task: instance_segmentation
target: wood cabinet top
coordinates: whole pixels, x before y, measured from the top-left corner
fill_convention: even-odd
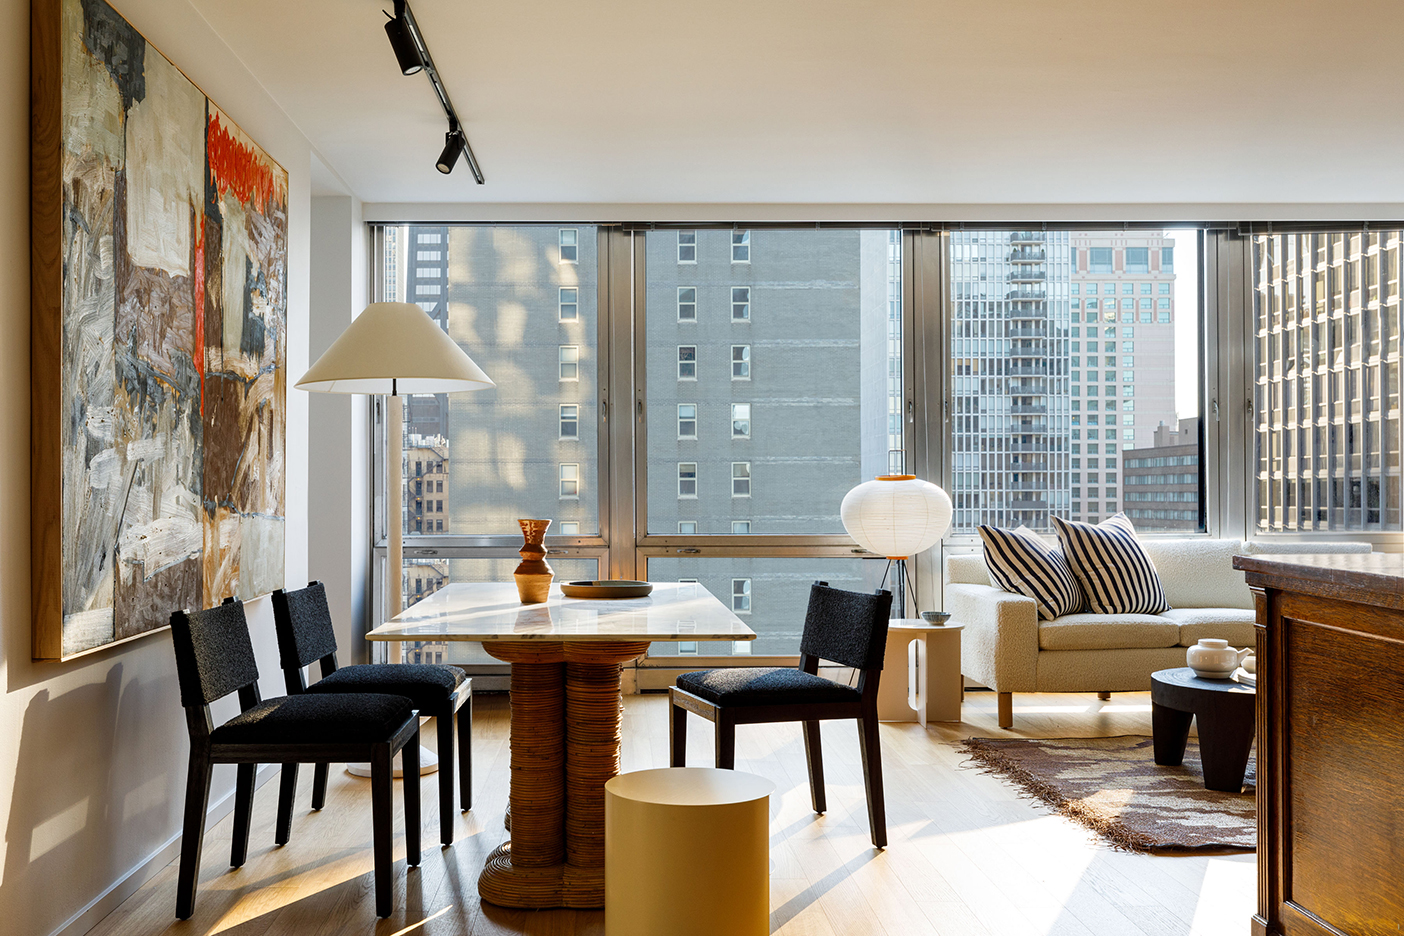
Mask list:
[[[1265,554],[1233,557],[1234,568],[1245,572],[1247,582],[1251,587],[1290,590],[1400,610],[1404,610],[1404,553],[1371,553],[1367,554]]]

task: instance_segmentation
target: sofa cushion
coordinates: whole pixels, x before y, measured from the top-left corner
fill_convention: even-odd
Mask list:
[[[1221,638],[1227,640],[1231,647],[1241,648],[1256,645],[1255,611],[1236,608],[1176,608],[1164,612],[1162,616],[1175,622],[1179,628],[1179,644],[1186,647],[1194,646],[1200,638]]]
[[[1025,525],[1011,531],[982,525],[977,528],[984,544],[985,560],[991,577],[1002,590],[1031,598],[1036,602],[1040,619],[1049,620],[1081,610],[1084,603],[1082,592],[1059,548],[1046,542]]]
[[[1243,572],[1232,568],[1232,556],[1245,554],[1244,545],[1241,540],[1200,538],[1163,540],[1148,538],[1140,540],[1140,544],[1154,564],[1167,600],[1172,608],[1230,608],[1251,609],[1253,605],[1251,592],[1246,584]]]
[[[994,585],[987,568],[983,554],[965,554],[947,553],[945,559],[946,581],[952,584],[972,584],[990,586]]]
[[[1110,615],[1086,613],[1075,613],[1039,623],[1039,646],[1041,650],[1083,650],[1106,649],[1163,648],[1177,646],[1180,638],[1180,625],[1166,616],[1134,613]]]
[[[1087,601],[1086,610],[1100,614],[1157,614],[1169,608],[1153,562],[1137,542],[1134,527],[1124,513],[1119,513],[1097,525],[1053,518],[1063,553],[1077,578]]]

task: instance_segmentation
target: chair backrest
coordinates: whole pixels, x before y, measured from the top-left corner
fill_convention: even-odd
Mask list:
[[[171,625],[182,703],[187,709],[202,707],[224,696],[257,683],[259,675],[242,602],[230,598],[219,606],[201,611],[179,610],[171,615]]]
[[[334,654],[337,649],[335,634],[324,585],[319,581],[313,581],[305,588],[292,591],[278,590],[273,593],[273,606],[280,656],[280,666],[285,672],[303,667]]]
[[[883,661],[892,599],[892,593],[883,589],[871,594],[853,592],[829,587],[825,582],[817,582],[812,586],[801,643],[801,654],[833,662],[859,670],[881,670]]]

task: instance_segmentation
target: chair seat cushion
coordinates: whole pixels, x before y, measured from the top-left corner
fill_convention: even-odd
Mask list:
[[[1256,646],[1255,615],[1254,609],[1226,608],[1176,608],[1167,611],[1162,615],[1179,625],[1180,645],[1187,647],[1193,646],[1202,638],[1225,638],[1230,645],[1238,648]]]
[[[677,680],[677,687],[718,705],[783,705],[840,702],[858,702],[862,695],[856,688],[792,668],[745,667],[719,669],[681,674]]]
[[[362,693],[295,695],[265,700],[214,729],[211,735],[212,743],[256,744],[309,743],[372,743],[386,741],[413,713],[414,707],[410,699],[398,695]]]
[[[1180,641],[1180,625],[1166,616],[1134,613],[1108,614],[1079,613],[1062,616],[1051,621],[1039,622],[1039,649],[1044,650],[1097,650],[1146,649],[1175,647]]]
[[[406,697],[412,700],[418,709],[430,708],[442,704],[466,680],[466,673],[458,667],[441,664],[365,664],[342,667],[308,687],[310,693],[384,693]]]

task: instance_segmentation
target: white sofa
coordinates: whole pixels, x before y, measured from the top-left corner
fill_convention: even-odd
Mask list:
[[[944,607],[963,628],[961,652],[962,673],[968,680],[998,692],[999,727],[1012,727],[1012,692],[1100,692],[1148,690],[1153,671],[1186,665],[1186,649],[1205,637],[1223,638],[1237,648],[1255,644],[1253,599],[1242,573],[1231,568],[1234,554],[1301,552],[1370,552],[1368,543],[1268,543],[1203,538],[1187,539],[1143,538],[1139,541],[1154,563],[1172,610],[1156,615],[1137,614],[1105,615],[1078,613],[1040,622],[1033,599],[1003,591],[992,583],[982,553],[946,556]]]

